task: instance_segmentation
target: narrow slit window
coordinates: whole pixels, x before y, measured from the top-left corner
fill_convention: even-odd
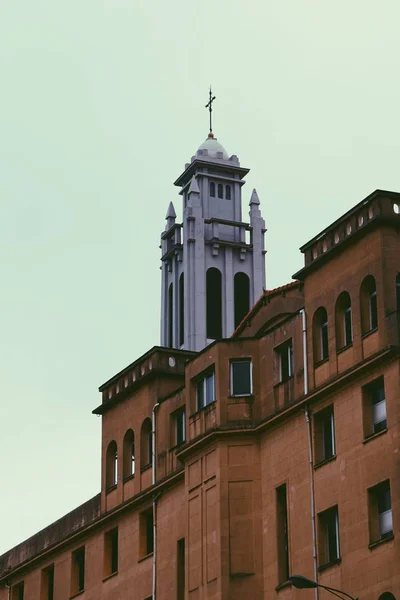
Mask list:
[[[278,553],[278,584],[284,583],[289,579],[289,543],[288,520],[287,493],[287,488],[285,484],[276,489],[277,517],[277,531]]]
[[[210,197],[215,197],[215,184],[214,182],[210,182],[210,188],[209,186],[210,193]]]
[[[231,200],[231,187],[230,185],[226,185],[225,188],[225,196],[227,200]]]
[[[223,197],[223,184],[218,184],[218,198],[222,199]]]

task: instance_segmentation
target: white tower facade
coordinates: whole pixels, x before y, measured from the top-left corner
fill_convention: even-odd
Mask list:
[[[250,201],[249,223],[242,222],[242,187],[245,182],[243,178],[250,170],[241,167],[237,155],[230,156],[211,132],[207,139],[199,148],[174,184],[180,187],[183,201],[183,223],[178,225],[173,204],[170,203],[166,217],[166,227],[161,237],[162,265],[161,334],[161,345],[195,351],[199,351],[216,339],[229,337],[265,289],[265,252],[264,245],[265,223],[261,214],[257,192],[253,190]]]

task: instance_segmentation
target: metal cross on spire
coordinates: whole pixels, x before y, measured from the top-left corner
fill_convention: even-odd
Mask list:
[[[210,85],[209,96],[209,102],[204,106],[209,109],[210,128],[209,129],[211,135],[212,133],[212,104],[216,97],[212,95],[212,92],[211,87]]]

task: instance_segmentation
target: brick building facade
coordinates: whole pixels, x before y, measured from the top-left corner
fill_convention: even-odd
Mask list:
[[[76,596],[83,600],[114,599],[153,600],[312,600],[315,590],[296,590],[288,581],[289,575],[297,572],[366,600],[377,600],[387,591],[400,599],[400,456],[400,194],[377,190],[300,249],[306,261],[291,284],[264,293],[230,337],[218,340],[198,351],[156,346],[100,387],[102,402],[93,412],[102,416],[102,481],[99,495],[0,557],[0,600],[65,600]]]

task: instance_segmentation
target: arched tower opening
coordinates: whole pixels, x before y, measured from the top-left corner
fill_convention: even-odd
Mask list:
[[[207,270],[206,277],[206,322],[207,338],[212,339],[218,339],[222,337],[222,276],[220,271],[217,268],[213,267]]]

